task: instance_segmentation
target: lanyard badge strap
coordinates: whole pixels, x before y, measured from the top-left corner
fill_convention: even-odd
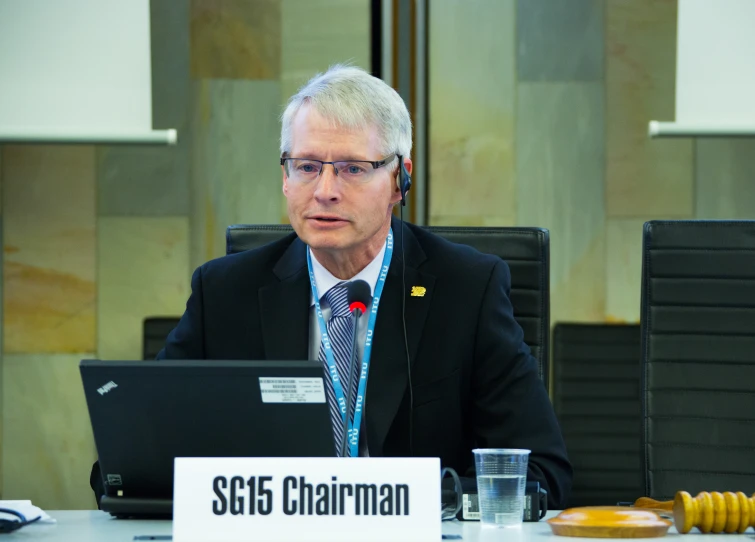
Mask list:
[[[378,280],[376,284],[370,311],[366,337],[362,359],[356,401],[356,406],[353,419],[349,421],[348,439],[351,457],[358,457],[358,448],[360,427],[370,361],[372,345],[380,297],[384,287],[393,252],[393,233],[390,229],[386,241],[386,248]],[[307,254],[307,262],[315,308],[321,334],[321,341],[324,348],[328,370],[332,380],[335,396],[341,411],[342,421],[346,417],[347,405],[343,388],[336,366],[333,352],[327,332],[327,327],[322,314],[309,248]],[[358,333],[357,328],[353,332]]]

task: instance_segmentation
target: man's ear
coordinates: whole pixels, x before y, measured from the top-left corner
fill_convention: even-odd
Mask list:
[[[404,160],[404,164],[405,168],[410,175],[412,174],[413,164],[411,159],[409,158],[405,158]]]

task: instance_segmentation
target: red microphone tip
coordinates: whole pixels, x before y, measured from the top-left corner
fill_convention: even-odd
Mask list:
[[[350,311],[354,313],[354,310],[359,309],[361,310],[362,314],[366,313],[367,309],[365,304],[361,303],[362,302],[354,301],[356,302],[352,302],[349,306]]]

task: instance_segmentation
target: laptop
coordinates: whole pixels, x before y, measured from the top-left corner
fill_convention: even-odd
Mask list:
[[[325,396],[322,364],[315,361],[210,361],[204,360],[120,361],[81,360],[80,370],[105,489],[99,507],[117,517],[172,517],[174,457],[334,457],[336,453],[329,410]]]

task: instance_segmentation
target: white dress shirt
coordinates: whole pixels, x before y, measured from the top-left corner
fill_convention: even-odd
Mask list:
[[[324,321],[327,323],[331,314],[331,309],[324,296],[330,289],[342,281],[330,273],[316,258],[309,248],[317,291],[320,298],[320,306]],[[371,295],[374,296],[375,289],[380,273],[387,244],[385,243],[376,256],[361,272],[347,280],[364,280],[370,287]],[[314,302],[314,296],[310,293],[310,326],[309,359],[318,361],[322,335],[317,317]],[[357,351],[359,366],[363,356],[371,304],[371,300],[364,315],[359,319],[357,333],[359,347]],[[368,456],[364,423],[360,432],[360,456]],[[356,370],[354,374],[359,374]]]

